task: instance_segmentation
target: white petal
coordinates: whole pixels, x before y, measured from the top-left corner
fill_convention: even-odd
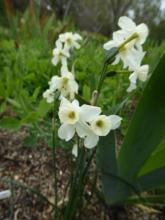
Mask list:
[[[132,21],[133,20],[128,17],[124,16],[122,16],[121,18],[120,16],[118,23],[119,27],[125,30],[130,30],[135,28],[136,26],[136,24]]]
[[[62,44],[60,40],[57,40],[56,42],[56,46],[60,51],[62,48]]]
[[[91,134],[87,136],[84,140],[84,146],[89,149],[90,149],[96,146],[99,140],[99,137],[96,135],[91,133]]]
[[[68,58],[70,57],[69,47],[68,49],[67,44],[65,44],[63,49],[62,52],[64,55],[65,56]]]
[[[130,82],[134,84],[136,84],[137,78],[137,73],[135,72],[133,73],[129,76],[129,78]]]
[[[74,144],[73,148],[72,149],[72,153],[76,158],[78,155],[78,148],[77,144]]]
[[[61,57],[61,60],[62,66],[67,66],[67,61],[66,57]]]
[[[116,115],[111,115],[109,116],[108,117],[111,125],[111,129],[113,130],[116,129],[120,126],[122,118]]]
[[[103,46],[103,47],[105,50],[109,50],[113,48],[113,47],[117,47],[118,45],[117,46],[113,40],[110,41],[106,42]]]
[[[75,41],[79,40],[83,40],[82,39],[81,35],[77,34],[76,32],[73,36],[73,37]]]
[[[84,123],[82,123],[78,122],[77,124],[76,122],[76,131],[79,137],[83,138],[88,135],[91,131],[89,127],[87,127],[89,126]]]
[[[76,81],[75,80],[71,80],[69,83],[69,90],[75,93],[78,93],[78,85]]]
[[[79,106],[79,104],[78,99],[77,101],[76,99],[72,101],[72,103],[77,109]]]
[[[53,54],[54,56],[58,56],[59,52],[59,49],[58,48],[54,48],[53,50]]]
[[[99,107],[88,105],[85,104],[81,106],[80,109],[80,116],[81,120],[85,122],[89,122],[91,121],[101,113],[101,108]]]
[[[52,103],[54,100],[54,94],[52,90],[48,89],[43,93],[43,96],[46,100],[48,103]]]
[[[124,40],[126,40],[128,34],[125,34],[127,33],[121,30],[114,32],[113,35],[113,39],[116,43],[118,47]]]
[[[141,64],[143,57],[144,59],[145,52],[141,50],[138,49],[138,50],[133,49],[130,53],[128,58],[127,59],[128,66],[129,70],[133,71],[137,71],[139,67]]]
[[[54,75],[49,83],[50,89],[50,90],[55,91],[55,90],[60,88],[61,87],[61,83],[62,83],[61,77],[55,76]]]
[[[142,82],[146,81],[149,69],[149,65],[144,65],[140,67],[139,70],[138,76],[139,80],[144,81]]]
[[[74,136],[75,132],[75,126],[74,125],[62,124],[58,130],[58,135],[60,138],[65,140],[68,141]]]
[[[80,47],[80,44],[76,42],[73,42],[73,46],[77,49],[81,48]]]
[[[46,101],[49,103],[53,103],[54,99],[53,97],[47,97]]]
[[[127,67],[132,71],[136,71],[136,69],[138,69],[141,64],[141,62],[145,54],[144,50],[143,52],[141,45],[138,49],[138,50],[134,48],[130,48],[128,47],[125,51],[121,51],[120,56],[124,64],[124,68]]]
[[[136,84],[130,83],[130,86],[128,87],[127,92],[131,92],[136,89]]]
[[[57,66],[55,65],[57,65],[59,61],[59,57],[58,56],[54,56],[51,61],[53,65]]]
[[[149,32],[148,28],[146,24],[143,23],[141,24],[136,27],[136,31],[139,35],[139,40],[138,40],[140,44],[143,44],[145,41],[149,33]]]
[[[66,65],[62,65],[61,70],[61,75],[66,75],[68,72],[68,66]],[[66,64],[67,64],[67,63],[66,62]]]
[[[116,56],[115,60],[112,64],[114,65],[118,64],[120,60],[120,58],[119,54],[117,55]]]
[[[62,42],[65,42],[65,34],[60,34],[59,36],[59,40]]]
[[[70,101],[65,98],[66,97],[62,97],[61,99],[60,108],[67,107],[69,104],[70,106]]]

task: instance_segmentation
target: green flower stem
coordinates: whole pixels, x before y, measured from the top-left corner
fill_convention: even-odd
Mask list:
[[[82,180],[81,176],[84,169],[85,155],[85,151],[84,147],[80,146],[79,145],[79,155],[76,162],[75,169],[71,183],[69,195],[69,201],[67,205],[64,217],[64,220],[72,220],[76,213],[77,208],[81,199],[80,194],[82,186],[81,180]],[[80,145],[80,141],[79,144]]]
[[[57,174],[56,159],[56,137],[55,122],[55,113],[56,115],[55,106],[55,101],[54,99],[53,110],[52,126],[52,150],[53,162],[54,178],[54,190],[55,194],[54,201],[55,208],[54,215],[54,220],[57,220],[58,212],[58,195],[57,180]]]
[[[91,103],[91,105],[96,105],[97,101],[99,97],[100,92],[102,88],[103,83],[106,75],[106,71],[108,66],[108,63],[106,62],[104,62],[103,68],[100,76],[99,81],[97,88],[98,89],[94,91]]]
[[[103,67],[100,77],[97,89],[98,93],[100,93],[103,83],[106,73],[106,69],[107,71],[108,64],[105,62],[103,66]]]

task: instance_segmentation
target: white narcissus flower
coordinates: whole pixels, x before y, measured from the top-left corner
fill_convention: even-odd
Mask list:
[[[43,94],[43,96],[46,100],[48,103],[52,103],[54,100],[54,91],[50,90],[52,89],[47,89]]]
[[[53,49],[53,53],[52,64],[55,65],[57,65],[60,61],[62,64],[62,65],[66,66],[67,64],[67,58],[71,57],[70,56],[69,51],[68,52],[67,48],[63,47],[63,45],[58,39],[56,42],[56,48]]]
[[[85,123],[95,117],[101,113],[101,109],[98,107],[87,105],[82,105],[80,108],[79,103],[77,100],[70,102],[67,99],[63,98],[62,97],[61,103],[59,109],[59,113],[58,113],[60,120],[62,124],[59,129],[58,132],[58,136],[62,139],[66,140],[67,141],[71,139],[77,131],[78,136],[82,138],[84,138],[87,134],[89,130],[90,132],[89,126]]]
[[[124,68],[128,67],[131,68],[136,65],[140,65],[143,58],[145,54],[145,53],[140,45],[138,49],[138,50],[133,47],[133,42],[129,42],[131,43],[126,44],[119,52],[116,56],[115,60],[113,63],[114,65],[118,64],[121,59],[123,62]],[[122,42],[126,40],[126,37],[122,30],[120,30],[113,33],[113,37],[111,41],[108,42],[103,45],[104,49],[109,50],[113,48],[114,47],[119,47]]]
[[[138,25],[136,25],[134,21],[130,18],[126,16],[123,16],[119,18],[118,24],[121,29],[125,34],[125,36],[128,36],[126,37],[133,35],[135,32],[138,36],[134,41],[137,46],[142,45],[145,41],[147,37],[149,32],[148,28],[146,24],[142,23]]]
[[[94,117],[90,124],[85,136],[84,141],[84,145],[85,147],[90,149],[96,146],[99,140],[99,136],[106,136],[111,130],[115,130],[116,129],[120,126],[122,118],[116,115],[104,116],[106,115],[99,115],[95,117]]]
[[[121,59],[125,68],[127,68],[131,71],[133,71],[129,78],[130,81],[130,85],[126,92],[131,92],[132,90],[136,89],[136,83],[137,79],[144,82],[146,80],[148,72],[148,65],[145,65],[141,66],[141,63],[144,57],[145,53],[143,50],[142,45],[145,41],[149,33],[147,25],[143,24],[144,23],[137,25],[131,19],[125,16],[123,16],[119,18],[118,24],[121,29],[113,33],[112,40],[111,40],[103,45],[104,49],[109,50],[115,47],[119,48],[119,51],[117,55],[113,64],[118,64]]]
[[[121,120],[121,118],[120,117],[115,115],[107,116],[103,115],[99,115],[99,116],[95,118],[96,119],[92,121],[91,126],[92,130],[96,135],[101,136],[105,136],[111,131],[109,130],[113,130],[120,126]]]
[[[59,110],[59,118],[61,122],[61,123],[68,124],[76,124],[77,121],[78,123],[79,117],[79,102],[76,100],[75,100],[71,102],[64,98],[62,98],[62,99]]]
[[[63,98],[62,97],[61,103],[59,109],[59,113],[58,113],[60,120],[60,121],[62,124],[59,129],[58,131],[58,135],[60,138],[65,140],[68,141],[73,137],[76,131],[77,122],[79,121],[79,104],[77,100],[72,101],[74,102],[69,102],[67,99]]]
[[[139,67],[137,67],[135,68],[133,73],[131,74],[129,78],[130,82],[130,85],[128,89],[127,88],[127,92],[130,92],[134,90],[135,88],[136,90],[136,85],[137,79],[143,82],[145,82],[147,79],[148,74],[149,70],[149,65],[143,65]]]
[[[67,141],[71,139],[74,135],[76,133],[77,133],[79,137],[84,139],[84,145],[85,147],[90,149],[96,146],[99,140],[99,136],[106,136],[110,131],[115,129],[119,127],[121,123],[121,117],[120,117],[116,115],[107,116],[103,115],[100,115],[101,111],[101,108],[94,106],[87,105],[83,105],[80,107],[78,102],[79,101],[75,100],[72,102],[70,102],[64,98],[63,98],[61,102],[60,108],[59,111],[59,117],[62,124],[59,129],[58,132],[58,136],[62,139],[66,140]],[[73,153],[77,152],[77,145],[76,147],[74,146],[72,151]]]
[[[63,97],[68,97],[69,99],[73,99],[76,93],[77,95],[78,91],[78,86],[77,82],[76,82],[73,74],[66,69],[68,68],[63,68],[63,70],[61,74],[61,76],[53,76],[50,82],[49,83],[50,88],[52,91],[56,91],[57,90],[61,92],[61,94],[60,98]]]
[[[78,49],[80,48],[80,44],[77,42],[80,40],[82,40],[82,38],[79,34],[70,32],[67,32],[59,35],[59,40],[63,43],[65,44],[64,47],[69,50],[69,49],[74,48]]]
[[[143,58],[145,54],[142,49],[142,45],[145,41],[148,35],[148,27],[144,24],[137,25],[129,18],[125,16],[119,18],[118,24],[121,29],[113,33],[112,40],[109,41],[103,45],[104,49],[109,50],[113,48],[114,47],[119,47],[120,49],[113,64],[117,64],[120,60],[121,59],[122,60],[124,64],[124,68],[128,67],[132,69],[132,65],[140,65]],[[135,38],[120,48],[121,45],[123,43],[127,40],[135,34]]]
[[[91,130],[87,135],[85,138],[84,143],[84,144],[87,148],[91,148],[96,146],[99,140],[99,136],[106,136],[111,130],[115,130],[116,129],[120,126],[122,118],[116,115],[104,116],[106,115],[100,115],[96,117],[95,118],[91,123]]]

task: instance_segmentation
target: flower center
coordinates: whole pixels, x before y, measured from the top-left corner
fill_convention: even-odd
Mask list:
[[[49,96],[54,96],[54,93],[53,92],[49,92]]]
[[[68,39],[66,40],[68,44],[71,44],[72,42],[70,38],[66,38]]]
[[[63,77],[62,82],[63,86],[64,86],[68,83],[69,79],[67,77]]]
[[[96,126],[100,128],[101,128],[105,125],[104,124],[102,120],[98,120],[96,123]]]
[[[68,117],[71,119],[75,119],[76,115],[74,111],[70,111],[72,112],[69,112]]]
[[[61,51],[60,50],[59,55],[60,58],[64,56],[63,52]]]

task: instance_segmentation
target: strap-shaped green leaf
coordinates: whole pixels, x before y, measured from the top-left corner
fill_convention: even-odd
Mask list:
[[[160,147],[160,150],[155,152],[146,162],[140,171],[138,175],[139,176],[141,176],[154,170],[162,167],[165,167],[165,142],[164,142],[160,145],[159,149]]]
[[[164,55],[153,73],[145,89],[142,97],[138,105],[132,121],[129,127],[128,132],[124,140],[124,142],[120,152],[118,161],[119,167],[119,171],[121,176],[128,181],[133,183],[139,171],[142,167],[146,161],[151,155],[152,153],[162,141],[165,134],[165,71],[165,55]],[[156,187],[156,177],[154,183]]]
[[[127,198],[128,194],[128,192],[124,189],[128,188],[132,193],[138,195],[136,196],[140,197],[139,193],[135,187],[126,180],[122,178],[118,175],[118,171],[116,155],[115,139],[115,135],[112,131],[108,136],[104,137],[101,137],[99,142],[97,154],[97,164],[99,169],[101,173],[101,178],[104,197],[107,203],[110,205],[117,203],[119,203]]]
[[[159,188],[157,187],[165,186],[165,167],[164,167],[157,169],[137,179],[136,183],[135,184],[136,188],[138,188],[138,190],[142,192],[148,190],[154,189],[155,187]]]
[[[117,165],[115,147],[115,137],[114,132],[110,132],[107,137],[101,137],[99,143],[97,151],[97,164],[101,173],[101,178],[103,190],[105,198],[108,203],[111,203],[111,199],[114,200],[117,195],[117,191],[116,193],[117,187],[117,183],[116,179],[112,177],[107,175],[107,173],[112,173],[113,175],[117,175]]]

